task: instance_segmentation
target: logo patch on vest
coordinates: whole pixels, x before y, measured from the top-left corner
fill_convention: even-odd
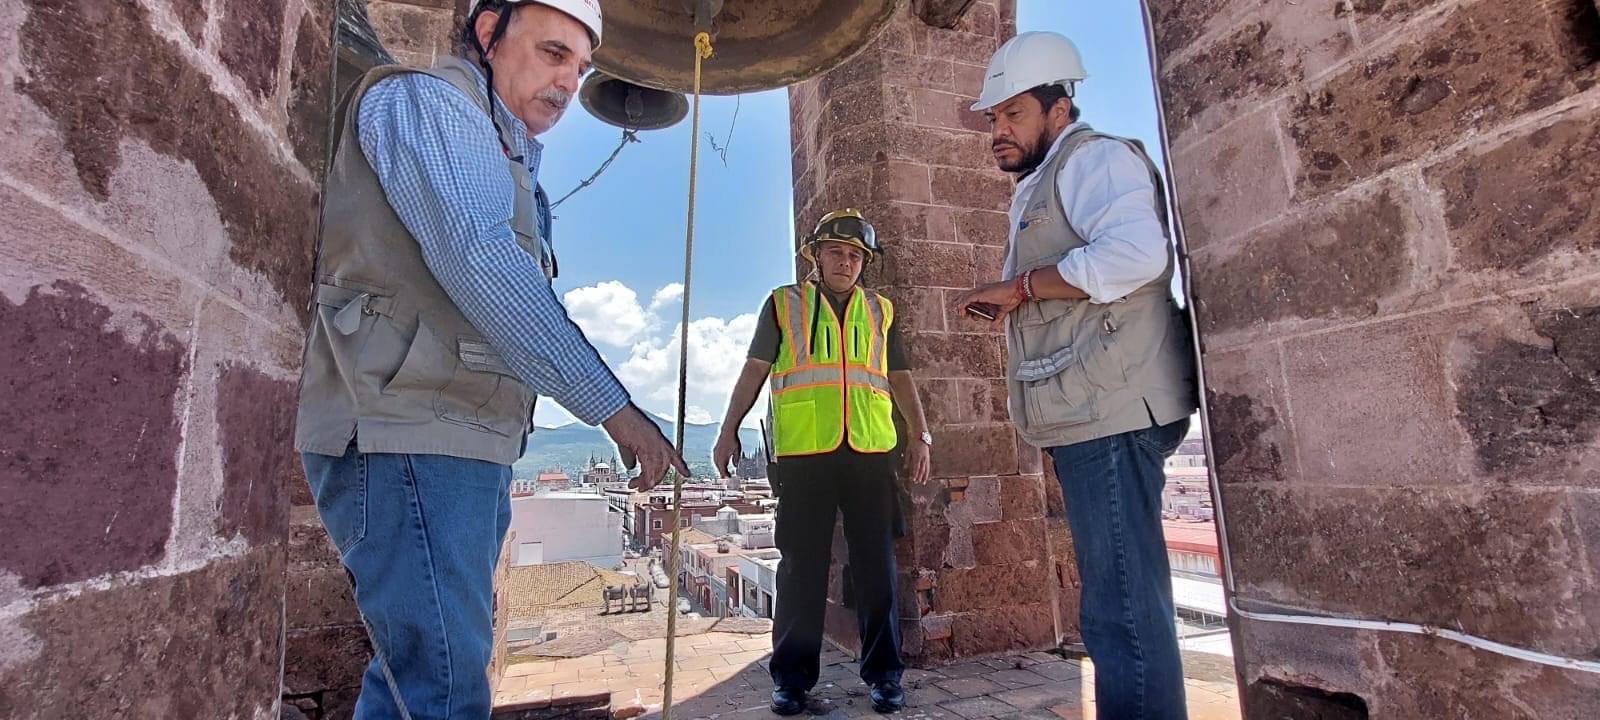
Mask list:
[[[1050,223],[1050,214],[1048,206],[1048,199],[1044,198],[1031,203],[1025,208],[1023,216],[1018,227],[1019,231],[1034,226]]]

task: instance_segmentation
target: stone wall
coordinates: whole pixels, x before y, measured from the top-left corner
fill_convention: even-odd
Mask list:
[[[1591,0],[1306,0],[1152,0],[1160,81],[1204,342],[1211,429],[1240,603],[1247,608],[1433,624],[1553,655],[1600,660],[1600,332],[1600,215],[1593,195],[1600,176],[1600,19]],[[1241,621],[1236,636],[1247,716],[1418,718],[1580,717],[1600,704],[1600,677],[1527,663],[1429,637]]]
[[[372,26],[385,46],[400,63],[422,67],[430,67],[438,57],[451,55],[455,50],[458,4],[463,6],[471,0],[367,0],[368,12]]]
[[[1010,181],[993,166],[985,118],[967,110],[980,89],[984,67],[1000,42],[1016,33],[1013,0],[977,1],[959,13],[961,2],[920,2],[893,23],[870,49],[828,74],[790,88],[796,235],[803,238],[823,213],[850,205],[862,209],[876,227],[887,256],[867,272],[867,282],[894,300],[934,435],[933,480],[928,487],[907,486],[902,502],[909,533],[898,545],[902,621],[906,653],[924,663],[1055,645],[1061,639],[1076,640],[1076,577],[1057,484],[1044,479],[1040,453],[1018,440],[1006,417],[1002,338],[984,324],[945,310],[947,300],[975,283],[997,279],[1007,232]],[[854,619],[846,606],[842,538],[836,545],[828,627],[830,639],[847,647],[857,646]],[[949,30],[928,25],[915,12],[933,19],[958,18]]]
[[[8,718],[85,717],[277,717],[290,487],[304,484],[290,445],[303,313],[307,299],[328,97],[331,0],[5,0],[0,3],[0,371],[7,409],[0,416],[0,677],[0,716]]]

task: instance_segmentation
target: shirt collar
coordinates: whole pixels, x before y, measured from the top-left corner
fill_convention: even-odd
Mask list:
[[[522,156],[525,164],[536,182],[542,157],[543,145],[536,139],[529,136],[527,124],[511,112],[496,92],[494,106],[497,120],[509,136],[513,145],[511,152]],[[482,84],[486,83],[486,77],[479,66],[472,62],[466,62],[465,65],[470,68],[478,83]]]

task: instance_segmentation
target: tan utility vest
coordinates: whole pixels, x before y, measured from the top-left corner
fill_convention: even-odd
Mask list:
[[[353,437],[363,453],[438,454],[511,465],[523,451],[535,396],[448,297],[423,260],[419,246],[392,209],[356,138],[361,97],[377,82],[402,73],[423,72],[450,83],[489,112],[481,78],[462,60],[448,57],[429,70],[387,65],[369,71],[341,103],[336,116],[335,150],[324,193],[313,315],[306,341],[296,436],[298,451],[342,456]],[[507,169],[518,185],[511,225],[519,245],[540,261],[548,280],[552,263],[541,239],[535,185],[527,168],[508,154]],[[507,137],[500,138],[505,148],[518,147]]]
[[[1010,315],[1007,323],[1009,411],[1022,438],[1040,448],[1069,445],[1140,429],[1186,418],[1197,408],[1196,374],[1187,319],[1171,296],[1170,285],[1176,262],[1175,253],[1169,249],[1167,267],[1159,277],[1114,303],[1056,299],[1026,302]],[[1149,167],[1159,214],[1166,228],[1166,205],[1160,175],[1141,146],[1133,141],[1099,133],[1083,126],[1065,139],[1054,155],[1035,171],[1042,175],[1024,205],[1022,219],[1011,241],[1015,272],[1056,265],[1072,250],[1088,245],[1070,226],[1058,192],[1057,174],[1072,154],[1090,140],[1104,138],[1127,144]]]

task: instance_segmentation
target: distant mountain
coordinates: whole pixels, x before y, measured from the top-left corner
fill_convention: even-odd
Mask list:
[[[591,456],[608,463],[612,462],[617,448],[601,428],[576,423],[553,428],[538,427],[529,437],[526,453],[513,465],[516,477],[529,477],[542,470],[560,466],[575,481],[587,466]],[[720,430],[720,423],[708,424],[685,423],[685,459],[695,476],[715,476],[711,454]],[[759,430],[741,428],[740,437],[746,455],[759,451],[761,438]],[[650,414],[670,443],[674,438],[674,425],[672,421]]]

